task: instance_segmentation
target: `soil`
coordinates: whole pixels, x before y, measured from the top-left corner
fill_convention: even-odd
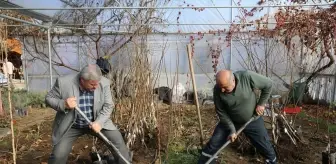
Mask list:
[[[157,132],[159,137],[153,139],[147,137],[146,146],[139,143],[133,146],[132,150],[134,154],[132,163],[139,164],[157,163],[157,147],[160,146],[160,152],[162,156],[169,142],[168,147],[177,142],[183,143],[187,150],[195,149],[199,148],[199,126],[197,118],[197,114],[195,106],[189,105],[174,105],[174,109],[166,105],[160,105],[158,108],[158,123]],[[51,151],[51,128],[55,112],[51,109],[31,109],[28,116],[21,118],[16,118],[15,131],[17,146],[17,164],[31,164],[46,163]],[[283,137],[277,146],[278,156],[280,163],[292,164],[293,163],[303,163],[307,164],[314,163],[321,163],[321,156],[322,152],[326,147],[330,138],[332,146],[336,146],[336,137],[335,133],[328,135],[324,126],[318,126],[306,117],[296,117],[295,124],[302,126],[303,134],[306,144],[299,144],[296,148],[287,137]],[[231,145],[223,151],[220,160],[230,164],[263,163],[263,160],[245,140]],[[92,143],[92,136],[84,135],[77,140],[69,157],[69,163],[91,163],[89,154]],[[205,139],[204,143],[210,138],[217,122],[217,118],[213,106],[201,107],[202,122]],[[0,140],[0,163],[12,163],[11,146],[11,135]],[[303,107],[303,111],[312,117],[317,117],[311,110],[318,108],[319,112],[323,111],[328,112],[328,108],[324,107],[310,105]],[[172,123],[175,125],[181,125],[177,127],[168,126]],[[156,142],[159,138],[160,144]]]

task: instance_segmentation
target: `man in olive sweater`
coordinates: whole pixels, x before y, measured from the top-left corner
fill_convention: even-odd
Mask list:
[[[235,129],[239,129],[245,123],[252,118],[254,114],[258,115],[262,115],[265,109],[265,105],[271,93],[272,87],[272,81],[266,77],[251,71],[238,71],[234,73],[229,70],[221,70],[216,75],[216,84],[214,88],[214,100],[216,111],[219,117],[220,121],[215,130],[210,140],[203,149],[201,156],[198,162],[200,164],[204,164],[212,155],[216,153],[225,142],[230,139],[233,143],[237,137]],[[266,159],[266,164],[276,164],[276,155],[264,124],[263,118],[259,117],[258,119],[250,123],[243,131],[245,135],[249,138],[251,142]],[[260,90],[261,94],[258,101],[254,91],[255,89]],[[214,164],[215,160],[210,163]]]

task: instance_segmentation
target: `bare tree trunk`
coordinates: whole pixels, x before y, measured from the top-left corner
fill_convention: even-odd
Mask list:
[[[307,78],[306,82],[308,83],[320,72],[328,68],[334,64],[335,62],[335,61],[330,51],[331,47],[331,42],[329,42],[327,37],[323,37],[322,39],[323,41],[324,51],[321,52],[321,58],[324,54],[324,52],[329,59],[329,63],[320,68],[314,72]]]
[[[265,65],[266,69],[265,67],[265,74],[267,78],[268,76],[268,55],[269,57],[268,50],[268,38],[264,38],[264,41],[266,45],[265,48]]]

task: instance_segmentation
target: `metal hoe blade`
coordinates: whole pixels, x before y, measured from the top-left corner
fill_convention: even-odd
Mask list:
[[[113,144],[112,142],[107,139],[105,135],[100,132],[98,132],[98,134],[108,145],[112,147],[114,151],[119,155],[117,156],[120,156],[123,161],[127,164],[131,164],[120,152]],[[77,107],[75,107],[76,111],[89,123],[91,124],[91,122],[81,110]]]

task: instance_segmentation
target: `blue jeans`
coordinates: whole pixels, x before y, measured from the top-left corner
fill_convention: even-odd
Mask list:
[[[264,121],[262,117],[260,117],[260,118],[252,122],[248,125],[246,127],[243,131],[243,132],[250,140],[253,145],[266,159],[265,163],[268,164],[276,164],[276,156],[275,151],[273,147],[266,129],[264,125]],[[215,130],[210,140],[205,146],[202,151],[198,164],[205,164],[209,158],[219,150],[221,146],[223,146],[227,139],[230,133],[230,130],[225,128],[222,124],[219,123],[215,129]],[[216,160],[212,160],[210,164],[215,164]]]

